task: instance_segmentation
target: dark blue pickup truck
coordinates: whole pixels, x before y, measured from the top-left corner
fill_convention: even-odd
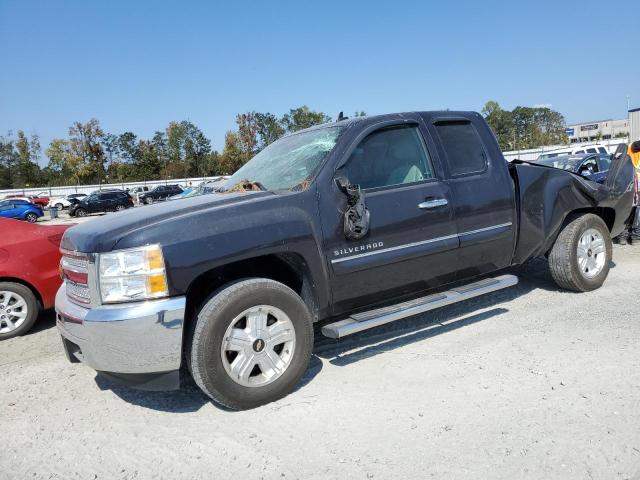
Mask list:
[[[292,390],[308,366],[313,346],[313,323],[321,321],[323,335],[337,338],[516,284],[517,278],[499,271],[534,257],[548,257],[553,277],[561,288],[582,292],[599,288],[608,275],[612,252],[611,239],[625,228],[633,202],[633,167],[625,155],[612,162],[605,184],[596,184],[568,171],[520,162],[507,164],[489,127],[478,113],[443,111],[394,114],[343,120],[293,133],[268,146],[233,175],[217,193],[121,212],[68,229],[62,241],[64,282],[56,298],[57,322],[69,360],[81,361],[105,375],[141,389],[177,388],[181,367],[186,365],[195,382],[214,400],[233,409],[251,408],[278,399]]]

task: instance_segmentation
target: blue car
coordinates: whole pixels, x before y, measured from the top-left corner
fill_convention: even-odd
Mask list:
[[[6,200],[0,201],[0,217],[10,218],[24,220],[28,221],[30,223],[35,223],[38,219],[44,215],[43,211],[40,207],[25,200],[10,199]]]
[[[594,182],[603,184],[605,182],[609,168],[610,158],[607,154],[590,153],[588,154],[579,154],[568,156],[560,156],[536,160],[534,163],[567,170],[580,175]]]

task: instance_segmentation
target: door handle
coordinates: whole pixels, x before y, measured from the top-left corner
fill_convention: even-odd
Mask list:
[[[448,203],[447,199],[443,198],[440,198],[436,199],[430,199],[417,205],[421,209],[432,209],[448,205]]]

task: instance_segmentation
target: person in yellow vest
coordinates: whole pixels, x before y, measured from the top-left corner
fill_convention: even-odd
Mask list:
[[[628,148],[628,154],[636,170],[640,169],[640,140],[630,144]]]
[[[638,197],[640,194],[638,191],[638,186],[640,182],[640,140],[630,144],[627,152],[631,160],[636,172],[636,199],[635,201],[636,205],[633,210],[630,225],[628,239],[627,238],[628,243],[632,243],[634,236],[636,239],[639,233],[638,229],[640,229],[640,217],[639,213],[640,208],[638,205]]]

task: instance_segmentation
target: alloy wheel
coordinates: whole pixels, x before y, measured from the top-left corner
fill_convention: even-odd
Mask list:
[[[590,228],[585,231],[581,236],[578,242],[577,249],[577,257],[580,270],[583,275],[588,278],[592,278],[601,273],[605,265],[607,255],[606,252],[605,242],[600,232],[596,229]]]
[[[6,291],[0,291],[0,334],[4,334],[9,333],[22,325],[28,316],[28,307],[24,298],[20,295],[14,292],[4,290]]]
[[[227,374],[237,383],[246,387],[259,387],[269,384],[281,377],[291,363],[296,345],[294,326],[289,317],[280,309],[269,305],[259,305],[246,310],[232,320],[224,335],[221,348],[222,360]]]

